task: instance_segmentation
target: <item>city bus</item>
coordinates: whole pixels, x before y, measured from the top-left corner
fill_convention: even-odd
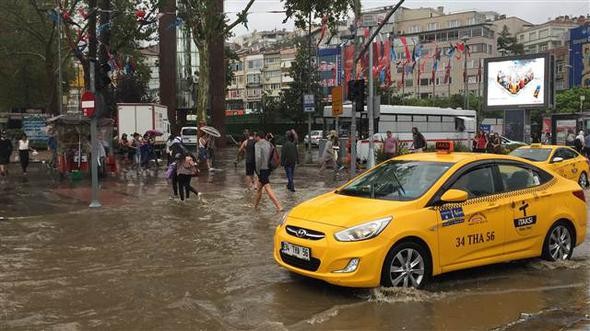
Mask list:
[[[395,137],[399,138],[400,143],[405,143],[409,148],[412,144],[412,128],[415,127],[423,134],[429,145],[433,145],[436,141],[453,141],[457,144],[469,147],[477,129],[477,117],[475,110],[469,110],[446,108],[394,105],[379,105],[378,121],[375,126],[375,134],[373,138],[375,142],[375,149],[382,148],[382,143],[387,131],[391,131]],[[357,157],[362,162],[367,160],[369,139],[362,139],[357,142]],[[345,103],[343,114],[340,120],[343,124],[349,126],[350,121],[351,105]],[[326,106],[324,110],[324,117],[331,117],[331,106]],[[359,118],[362,114],[356,114]]]

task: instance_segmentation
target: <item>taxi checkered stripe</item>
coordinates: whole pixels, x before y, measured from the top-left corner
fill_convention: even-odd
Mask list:
[[[435,206],[434,210],[439,210],[456,208],[464,206],[469,205],[485,202],[491,202],[500,198],[506,198],[515,197],[519,195],[524,194],[533,193],[537,191],[547,189],[554,185],[558,181],[554,178],[549,181],[541,185],[523,189],[508,192],[504,192],[486,196],[469,199],[462,203],[455,203],[445,204],[441,206]]]

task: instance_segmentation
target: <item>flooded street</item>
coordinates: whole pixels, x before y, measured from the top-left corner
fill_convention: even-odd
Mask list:
[[[274,263],[272,256],[272,236],[281,216],[266,198],[261,211],[254,211],[252,193],[243,189],[243,164],[234,169],[231,149],[219,165],[225,170],[209,176],[205,173],[193,183],[204,194],[201,202],[194,198],[183,204],[168,199],[169,190],[162,176],[104,183],[102,197],[105,206],[97,211],[86,208],[87,182],[74,185],[58,183],[39,172],[25,182],[15,178],[0,184],[0,329],[21,330],[141,329],[274,330],[449,330],[590,329],[590,236],[576,250],[572,261],[554,264],[537,259],[490,266],[447,274],[436,278],[428,290],[353,289],[343,288],[291,274]],[[315,167],[297,168],[295,179],[296,193],[287,192],[284,171],[278,170],[270,179],[286,210],[309,198],[334,188],[343,178],[336,180],[330,170],[320,175]]]

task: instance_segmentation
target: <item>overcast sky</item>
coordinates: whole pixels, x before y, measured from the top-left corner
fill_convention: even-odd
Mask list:
[[[445,13],[468,10],[493,11],[510,16],[517,16],[530,22],[537,24],[545,22],[548,18],[563,15],[585,15],[590,13],[590,0],[462,0],[444,1],[422,0],[406,0],[402,6],[410,8],[445,6]],[[293,30],[293,22],[282,23],[285,13],[269,13],[269,11],[279,11],[283,9],[281,0],[256,0],[250,11],[248,27],[250,31],[254,29],[261,30],[284,29]],[[244,7],[248,0],[225,0],[225,10],[233,20],[235,13]],[[398,1],[370,0],[361,0],[364,9],[395,5]],[[249,32],[241,25],[234,30],[235,35],[241,35]]]

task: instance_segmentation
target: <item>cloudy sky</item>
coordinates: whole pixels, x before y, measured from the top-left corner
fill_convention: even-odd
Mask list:
[[[495,11],[508,16],[516,16],[537,24],[545,22],[548,18],[563,15],[584,15],[590,12],[590,0],[455,0],[451,1],[417,0],[406,0],[403,6],[411,8],[445,6],[445,13],[469,10]],[[256,0],[249,16],[249,29],[266,30],[287,28],[285,29],[293,29],[293,22],[282,23],[285,13],[269,13],[269,11],[278,11],[283,10],[281,0]],[[225,11],[233,18],[238,11],[246,4],[248,0],[225,0]],[[363,8],[373,8],[394,5],[398,1],[370,0],[362,0]],[[234,29],[236,35],[248,33],[244,26]]]

